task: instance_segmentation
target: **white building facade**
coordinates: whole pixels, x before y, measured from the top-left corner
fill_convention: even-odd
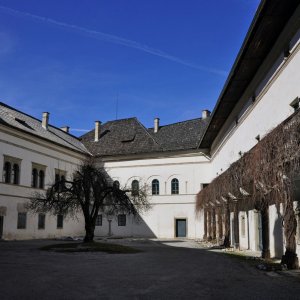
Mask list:
[[[195,239],[202,239],[205,231],[203,212],[195,213],[196,194],[207,184],[223,172],[269,132],[299,108],[300,84],[300,8],[297,1],[275,1],[262,1],[227,81],[211,116],[204,110],[201,118],[168,125],[160,126],[159,119],[155,119],[153,128],[146,129],[136,118],[112,121],[104,124],[96,122],[95,129],[78,139],[61,130],[51,126],[45,129],[42,122],[1,104],[0,141],[0,167],[2,171],[0,187],[0,212],[2,227],[1,237],[6,239],[43,238],[65,235],[81,235],[85,232],[81,215],[78,220],[65,220],[62,228],[58,228],[58,216],[46,216],[42,228],[43,216],[32,215],[27,212],[24,205],[34,190],[33,170],[44,175],[42,190],[55,179],[55,175],[70,177],[82,159],[90,154],[96,157],[99,165],[105,168],[113,181],[118,181],[121,187],[131,187],[133,183],[148,187],[148,195],[152,208],[141,215],[138,222],[127,216],[121,215],[112,217],[99,214],[95,234],[99,236],[132,236],[166,238],[183,237]],[[260,217],[256,210],[239,212],[239,247],[243,249],[259,250],[261,246]],[[269,207],[270,248],[271,256],[281,256],[284,248],[284,239],[282,233],[281,217],[273,205]],[[10,182],[6,182],[7,178],[6,162],[11,165]],[[235,244],[233,235],[230,243]],[[18,164],[18,169],[12,169]],[[16,180],[15,172],[19,174]]]

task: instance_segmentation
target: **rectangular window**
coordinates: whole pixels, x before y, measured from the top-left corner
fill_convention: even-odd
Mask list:
[[[57,215],[57,229],[62,229],[63,227],[63,215]]]
[[[38,229],[45,229],[45,214],[42,214],[42,213],[38,215]]]
[[[118,215],[118,226],[126,226],[126,215],[125,214],[122,214]]]
[[[96,224],[94,225],[98,226],[102,226],[102,215],[98,215],[96,219]]]
[[[26,223],[27,213],[25,212],[26,213],[22,212],[19,212],[18,215],[17,225],[17,229],[26,229]]]

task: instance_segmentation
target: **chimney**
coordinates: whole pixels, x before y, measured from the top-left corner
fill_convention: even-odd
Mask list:
[[[101,121],[95,121],[95,134],[94,141],[97,142],[99,141],[100,133],[100,131]]]
[[[42,117],[42,127],[47,130],[48,128],[49,116],[49,112],[43,112]]]
[[[157,133],[159,129],[159,123],[160,119],[159,118],[155,118],[154,121],[154,133]]]
[[[202,119],[205,119],[209,117],[211,112],[208,110],[202,110]]]
[[[69,133],[69,131],[70,127],[68,126],[64,126],[59,128],[61,129],[61,130],[67,133]]]

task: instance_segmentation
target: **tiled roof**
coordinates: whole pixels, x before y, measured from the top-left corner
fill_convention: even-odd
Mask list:
[[[73,150],[78,151],[84,153],[89,153],[85,146],[80,142],[78,138],[55,127],[51,125],[49,125],[47,130],[42,127],[42,122],[39,120],[31,116],[21,112],[1,102],[0,103],[0,124],[6,126],[13,127],[17,129],[28,133],[33,135],[50,141]]]
[[[206,120],[198,119],[190,120],[160,127],[157,133],[154,133],[153,128],[147,129],[135,118],[129,118],[120,120],[110,121],[101,125],[100,130],[101,134],[98,142],[94,142],[94,130],[91,131],[83,135],[81,139],[90,152],[97,156],[126,155],[132,154],[161,152],[196,149],[207,125],[209,118],[205,119]]]
[[[163,150],[159,144],[154,139],[144,126],[135,118],[128,118],[130,119],[125,119],[107,122],[101,125],[100,130],[100,138],[98,142],[94,142],[94,129],[81,137],[82,141],[92,154],[102,156],[135,154],[149,152],[155,152]]]

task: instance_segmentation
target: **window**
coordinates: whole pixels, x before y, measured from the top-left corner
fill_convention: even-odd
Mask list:
[[[58,229],[62,229],[63,227],[63,215],[57,215],[57,227]]]
[[[126,215],[125,214],[122,214],[118,215],[118,226],[126,226]]]
[[[13,166],[13,184],[19,184],[19,173],[20,175],[19,169],[19,165],[15,163]]]
[[[10,183],[11,181],[11,163],[9,162],[5,162],[4,164],[3,177],[3,181],[6,183]]]
[[[172,179],[171,184],[171,194],[179,194],[179,182],[177,178],[173,178],[175,179]]]
[[[44,179],[45,175],[43,174],[45,174],[43,170],[40,170],[39,173],[39,188],[42,189],[44,188]]]
[[[17,229],[26,229],[26,223],[27,213],[25,212],[19,212],[18,215],[17,225]]]
[[[38,215],[38,229],[45,229],[45,214],[41,213]]]
[[[31,185],[33,188],[37,188],[44,189],[45,181],[45,174],[46,166],[35,163],[32,163],[32,176]]]
[[[139,192],[139,182],[137,180],[133,180],[132,183],[132,190],[131,192],[132,196],[138,196]]]
[[[94,225],[98,226],[102,226],[102,215],[97,215],[96,222],[96,224]]]
[[[63,190],[65,187],[66,176],[66,172],[62,170],[56,169],[55,170],[55,182],[57,185],[57,189],[58,187],[59,191]]]
[[[155,178],[152,182],[152,195],[159,195],[159,181],[156,179]]]
[[[38,184],[38,172],[36,168],[35,167],[32,171],[32,187],[37,188]]]
[[[4,155],[3,175],[3,182],[8,183],[19,184],[20,182],[20,169],[21,159],[16,158]]]
[[[120,182],[117,180],[116,179],[113,183],[113,188],[119,189],[120,187]]]

